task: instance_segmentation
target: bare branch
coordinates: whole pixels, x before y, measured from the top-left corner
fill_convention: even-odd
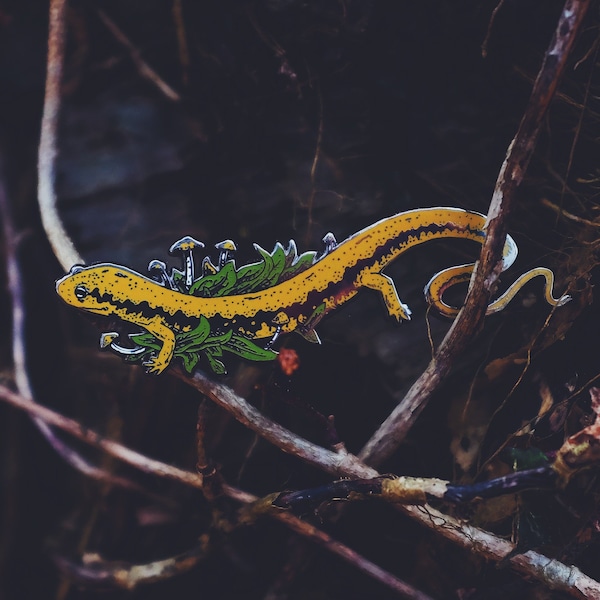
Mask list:
[[[539,553],[532,551],[512,556],[516,547],[506,540],[457,520],[429,507],[405,506],[400,509],[447,539],[460,545],[472,548],[479,556],[499,562],[508,559],[508,563],[515,571],[543,582],[552,589],[561,591],[579,599],[583,598],[595,600],[600,600],[600,583],[581,572],[576,566],[568,565]]]
[[[329,451],[309,443],[276,424],[271,422],[226,386],[213,382],[197,372],[192,378],[172,369],[173,373],[209,397],[238,420],[281,449],[302,458],[311,464],[331,473],[334,463]],[[477,552],[490,559],[501,561],[511,556],[515,549],[514,545],[490,533],[471,526],[428,506],[424,507],[397,505],[397,509],[463,547]],[[570,567],[536,552],[528,552],[524,555],[518,555],[508,561],[518,571],[543,581],[552,586],[579,597],[581,590],[585,590],[589,598],[600,598],[600,584],[574,567]],[[368,472],[367,477],[377,477],[379,474],[364,465],[352,461],[339,466],[344,475],[350,477],[364,477],[356,472]],[[241,492],[225,485],[228,496],[242,499],[250,496],[238,496]],[[311,448],[319,450],[314,454],[310,455]]]
[[[197,474],[151,459],[116,442],[109,440],[90,430],[83,427],[77,422],[10,391],[7,387],[0,386],[0,398],[12,405],[67,432],[88,444],[102,449],[114,457],[145,472],[173,480],[198,489],[202,488],[203,478]],[[339,556],[350,562],[366,573],[409,598],[417,600],[427,600],[428,596],[416,590],[310,524],[300,520],[289,514],[281,513],[272,515],[296,532],[318,543]],[[125,587],[130,586],[135,587],[141,583],[152,581],[153,574],[157,572],[148,565],[138,565],[125,575],[117,579],[114,570],[107,567],[95,571],[90,567],[76,567],[67,561],[62,560],[61,565],[68,570],[77,571],[80,576]],[[223,486],[224,492],[230,497],[241,502],[248,503],[256,501],[256,497],[229,486]],[[187,563],[178,557],[150,564],[162,572],[175,563],[184,569]],[[194,555],[194,559],[189,558],[195,564],[202,557]]]
[[[360,555],[351,549],[310,524],[284,512],[272,515],[294,531],[316,543],[350,563],[361,571],[365,573],[406,597],[416,600],[427,600],[429,596],[404,582]]]
[[[327,472],[337,476],[348,475],[367,478],[376,476],[377,472],[361,463],[355,456],[345,451],[339,452],[333,452],[308,441],[266,417],[244,399],[239,396],[226,386],[211,380],[203,374],[196,372],[191,377],[178,368],[171,368],[172,373],[208,397],[231,414],[241,423],[254,431],[284,452],[291,454]]]

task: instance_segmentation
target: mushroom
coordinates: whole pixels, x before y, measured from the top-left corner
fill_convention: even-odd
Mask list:
[[[120,335],[118,332],[106,332],[101,334],[100,341],[100,348],[103,349],[109,347],[114,351],[123,356],[132,356],[144,353],[147,349],[145,347],[137,345],[132,348],[120,346],[117,342]],[[129,334],[129,338],[138,334]]]
[[[158,277],[158,280],[164,287],[168,287],[173,290],[176,289],[174,284],[170,276],[168,275],[166,265],[163,261],[157,260],[155,259],[150,262],[148,266],[148,270],[153,277],[155,276]]]
[[[335,249],[337,245],[337,240],[332,232],[328,232],[322,239],[323,243],[324,243],[325,247],[324,251],[321,257],[325,256]]]
[[[217,268],[211,261],[210,257],[206,256],[202,262],[202,276],[212,275],[218,272]]]
[[[233,254],[237,249],[235,243],[231,240],[227,239],[215,245],[215,246],[220,252],[218,262],[218,269],[222,268],[227,261],[230,260]]]
[[[266,346],[266,349],[270,349],[277,339],[281,332],[283,326],[289,323],[289,317],[285,312],[279,311],[272,320],[272,323],[276,325],[276,330],[273,336]]]
[[[194,269],[193,250],[196,248],[203,248],[204,244],[201,242],[196,240],[190,236],[185,236],[172,245],[169,251],[172,255],[176,252],[181,252],[183,257],[185,286],[189,291],[194,281]]]
[[[119,332],[103,332],[100,337],[100,349],[104,349],[112,344],[119,336]]]

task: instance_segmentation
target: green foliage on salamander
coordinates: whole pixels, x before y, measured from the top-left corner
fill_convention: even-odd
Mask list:
[[[250,293],[266,289],[293,277],[313,265],[316,258],[316,251],[311,251],[298,255],[296,246],[292,239],[286,249],[278,242],[270,253],[255,243],[255,248],[262,258],[259,262],[244,265],[237,269],[233,260],[228,261],[217,271],[201,276],[195,280],[189,290],[185,290],[183,273],[174,270],[173,280],[183,293],[204,297],[218,297]],[[211,322],[201,315],[200,322],[192,331],[177,332],[175,338],[176,342],[174,356],[180,357],[187,372],[191,373],[198,363],[201,355],[205,357],[212,371],[218,374],[226,374],[225,364],[220,360],[225,351],[251,361],[266,361],[275,359],[278,352],[259,346],[251,340],[229,329],[211,331]],[[129,336],[133,342],[146,350],[141,353],[124,357],[127,361],[144,363],[154,353],[160,351],[161,343],[150,332]]]
[[[266,361],[275,359],[277,354],[274,350],[262,348],[247,338],[235,333],[230,329],[220,333],[212,333],[209,320],[201,315],[199,324],[192,330],[187,332],[181,332],[176,335],[176,344],[173,356],[180,357],[187,372],[191,373],[198,363],[201,355],[205,356],[210,367],[215,374],[226,374],[225,364],[219,359],[225,351],[252,361]],[[131,340],[139,346],[145,348],[144,352],[123,357],[128,361],[144,363],[154,353],[160,351],[161,343],[150,332],[130,336]]]
[[[213,273],[204,275],[196,279],[187,293],[197,296],[206,297],[218,297],[256,292],[266,289],[289,279],[313,265],[317,254],[314,250],[298,255],[295,243],[291,240],[286,249],[278,242],[270,253],[257,244],[253,245],[261,257],[259,262],[244,265],[238,269],[232,260],[226,262],[220,269]],[[183,276],[177,272],[174,277],[175,283],[180,287]]]

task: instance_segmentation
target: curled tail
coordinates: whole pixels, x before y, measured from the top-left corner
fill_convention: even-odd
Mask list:
[[[474,262],[448,268],[435,274],[423,289],[427,302],[434,307],[437,312],[443,316],[450,318],[456,317],[460,309],[444,302],[443,295],[449,288],[457,284],[469,282],[474,268]],[[541,277],[545,278],[544,293],[546,302],[552,306],[562,306],[571,300],[571,296],[565,294],[556,299],[553,294],[554,276],[552,271],[545,267],[537,267],[523,274],[498,298],[488,305],[486,316],[503,310],[525,284],[534,278]],[[508,269],[513,263],[517,255],[517,248],[513,239],[507,235],[503,256],[502,271]]]

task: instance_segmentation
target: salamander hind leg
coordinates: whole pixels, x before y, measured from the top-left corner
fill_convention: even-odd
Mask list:
[[[401,302],[393,280],[386,275],[365,270],[359,276],[356,281],[357,286],[363,286],[380,292],[387,308],[389,315],[395,317],[398,321],[411,319],[411,311],[407,305]]]

